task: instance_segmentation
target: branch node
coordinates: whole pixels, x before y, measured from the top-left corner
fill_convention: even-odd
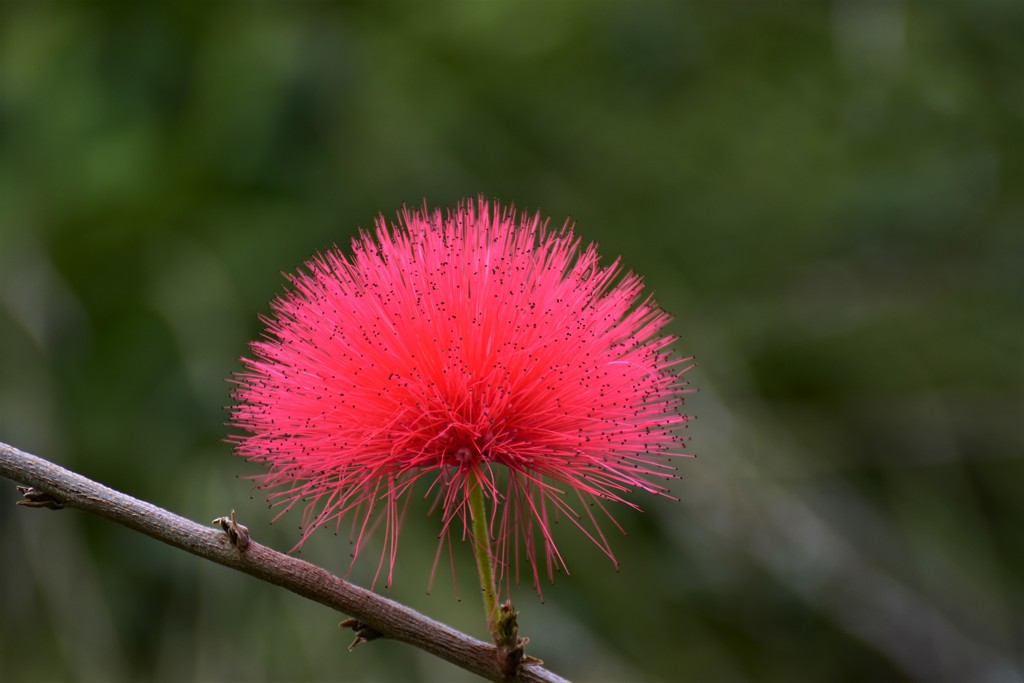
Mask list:
[[[525,655],[525,645],[529,642],[529,638],[520,638],[517,620],[518,612],[514,609],[510,600],[506,600],[499,608],[494,634],[496,649],[495,655],[497,666],[507,680],[517,679],[523,664],[542,664],[541,659]]]
[[[250,535],[247,527],[238,523],[236,519],[236,513],[233,508],[229,516],[219,517],[211,521],[213,525],[219,525],[227,535],[231,544],[236,546],[240,551],[244,551],[248,546],[250,542]]]
[[[356,647],[362,643],[384,637],[383,634],[365,623],[353,618],[350,618],[343,621],[339,624],[339,628],[350,628],[355,632],[356,636],[355,640],[349,645],[348,650],[353,651]]]
[[[34,508],[39,507],[43,507],[54,510],[64,509],[65,504],[51,495],[33,487],[20,485],[16,487],[18,492],[22,494],[23,499],[17,501],[16,504]]]

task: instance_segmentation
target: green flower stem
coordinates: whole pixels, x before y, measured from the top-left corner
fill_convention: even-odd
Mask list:
[[[473,544],[477,567],[480,578],[488,629],[495,636],[496,618],[496,591],[489,532],[483,494],[483,486],[475,472],[470,478],[469,508],[472,520]]]

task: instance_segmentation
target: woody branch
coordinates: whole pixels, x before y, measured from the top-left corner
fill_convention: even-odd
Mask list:
[[[414,610],[344,580],[315,565],[279,552],[245,538],[240,542],[233,520],[222,520],[223,531],[198,524],[161,508],[112,489],[41,458],[0,442],[0,475],[32,489],[26,496],[27,505],[76,508],[99,516],[196,555],[286,589],[352,617],[349,623],[362,641],[382,637],[410,644],[489,680],[504,682],[503,665],[494,646],[457,631]],[[528,683],[565,682],[561,677],[534,663],[527,663],[519,668],[518,680]]]

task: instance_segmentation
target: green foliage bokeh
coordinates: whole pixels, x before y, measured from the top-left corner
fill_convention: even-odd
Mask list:
[[[407,205],[446,205],[479,193],[576,224],[581,235],[641,274],[674,320],[680,352],[698,357],[686,411],[698,415],[676,503],[636,495],[645,513],[620,509],[619,572],[569,524],[558,531],[572,575],[558,577],[539,602],[527,582],[514,594],[532,653],[569,679],[718,681],[1021,680],[1024,645],[1024,500],[1017,490],[1024,479],[1024,10],[1014,2],[668,2],[465,2],[213,3],[203,8],[14,2],[0,8],[0,439],[193,519],[209,520],[235,507],[257,540],[287,551],[297,539],[297,514],[277,521],[243,477],[256,471],[223,443],[230,377],[284,278],[309,256]],[[465,680],[452,666],[395,643],[375,642],[349,654],[338,614],[85,515],[16,509],[13,486],[0,487],[0,676],[1,680]],[[428,596],[437,520],[419,509],[408,516],[392,597],[477,636],[485,636],[468,547],[455,566],[460,602],[444,559]],[[348,571],[347,539],[320,532],[303,548],[303,556],[339,574]],[[371,551],[350,576],[368,586],[375,569]]]

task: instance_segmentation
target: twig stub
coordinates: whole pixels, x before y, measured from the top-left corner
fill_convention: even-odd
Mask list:
[[[212,524],[220,526],[223,531],[227,534],[231,544],[236,546],[240,551],[244,551],[249,545],[250,541],[250,535],[247,527],[238,523],[236,519],[236,511],[232,509],[229,516],[219,517],[212,520]]]
[[[356,636],[355,640],[347,647],[350,652],[362,643],[384,637],[383,634],[365,623],[354,618],[350,618],[343,621],[339,624],[339,628],[350,628],[355,632]]]
[[[57,510],[65,508],[65,504],[51,495],[45,492],[30,486],[16,486],[18,491],[24,497],[15,504],[30,507],[44,507],[48,509]]]

